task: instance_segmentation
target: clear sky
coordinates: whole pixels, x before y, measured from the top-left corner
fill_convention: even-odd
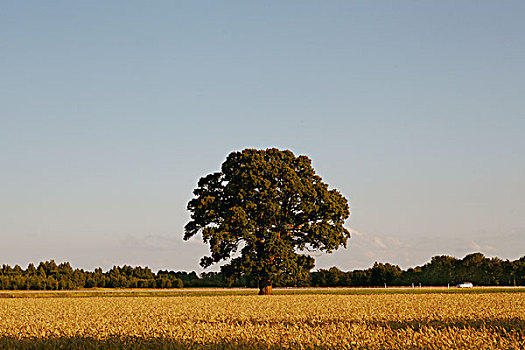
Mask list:
[[[236,149],[277,147],[310,156],[317,172],[350,200],[352,214],[346,225],[353,231],[348,248],[317,256],[317,268],[337,266],[344,270],[370,267],[375,261],[390,262],[405,268],[425,263],[434,255],[443,254],[461,257],[473,251],[512,260],[525,254],[525,1],[220,1],[12,1],[2,1],[0,12],[0,262],[21,265],[52,258],[86,269],[126,264],[148,266],[154,269],[196,270],[208,247],[197,241],[183,242],[183,227],[189,217],[185,207],[200,176],[218,170],[228,153]]]

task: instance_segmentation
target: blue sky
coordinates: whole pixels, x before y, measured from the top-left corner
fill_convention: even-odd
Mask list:
[[[347,225],[354,233],[347,249],[317,257],[317,267],[362,268],[383,260],[405,267],[422,264],[438,253],[461,257],[475,251],[512,260],[525,255],[525,64],[525,5],[520,1],[361,2],[353,1],[313,2],[218,2],[60,1],[5,1],[0,6],[0,155],[2,192],[0,196],[0,263],[27,265],[45,259],[66,260],[79,268],[110,267],[115,264],[146,265],[154,269],[199,270],[198,262],[208,248],[197,241],[182,242],[183,227],[189,217],[185,207],[200,176],[219,169],[227,154],[235,149],[278,147],[309,156],[321,177],[349,199],[353,213]]]

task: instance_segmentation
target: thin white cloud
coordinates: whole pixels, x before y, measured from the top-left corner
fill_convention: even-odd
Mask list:
[[[501,251],[497,248],[489,244],[485,244],[481,245],[473,241],[471,241],[470,246],[471,249],[478,251],[483,252],[488,255],[493,256],[494,256]]]
[[[343,269],[369,268],[375,261],[384,262],[389,262],[405,266],[410,263],[411,246],[398,237],[375,232],[363,231],[354,228],[350,228],[351,236],[348,242],[348,249],[340,250],[331,255],[325,254],[315,259],[317,260],[316,267],[323,268],[333,266],[338,266]]]
[[[192,237],[186,241],[184,241],[184,244],[188,244],[200,246],[208,246],[201,240],[203,239],[199,236],[200,237],[194,237],[196,236]]]
[[[368,234],[365,232],[361,232],[355,229],[351,228],[347,229],[350,231],[352,237],[358,236],[357,237],[361,236],[365,236]]]
[[[472,235],[466,235],[462,236],[457,234],[443,235],[438,237],[422,234],[409,240],[399,236],[386,234],[382,232],[363,231],[354,228],[350,229],[352,235],[348,242],[348,249],[339,250],[333,254],[324,254],[316,259],[316,268],[324,268],[332,266],[337,266],[345,270],[371,267],[375,261],[382,262],[387,262],[398,265],[404,268],[413,267],[427,263],[435,255],[447,255],[462,258],[468,254],[476,252],[480,252],[488,257],[497,257],[514,260],[519,258],[525,254],[522,243],[525,236],[525,232],[523,228],[513,230],[504,235],[499,235],[489,232],[481,231],[476,233],[476,239],[471,239]],[[504,256],[502,252],[511,252],[510,256]]]
[[[173,250],[179,248],[182,241],[182,239],[178,237],[174,236],[168,236],[153,234],[149,234],[151,235],[141,236],[128,235],[120,240],[123,247],[128,249],[167,250]]]
[[[387,247],[379,237],[374,237],[373,240],[374,243],[379,247],[383,249],[387,249]]]
[[[481,248],[481,246],[475,242],[473,241],[471,241],[469,245],[470,248],[476,250],[480,250]]]

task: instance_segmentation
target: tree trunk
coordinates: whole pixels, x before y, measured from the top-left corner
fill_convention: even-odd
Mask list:
[[[272,286],[271,281],[260,281],[259,284],[259,291],[258,295],[273,295]]]

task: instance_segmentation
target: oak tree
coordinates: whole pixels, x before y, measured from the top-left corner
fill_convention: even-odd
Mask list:
[[[272,284],[279,282],[296,282],[304,280],[314,265],[314,259],[307,253],[311,251],[324,251],[329,253],[346,244],[350,234],[343,224],[350,214],[347,200],[336,189],[330,189],[315,172],[308,156],[295,156],[291,151],[272,148],[264,150],[249,149],[230,153],[219,171],[201,178],[187,207],[191,214],[191,220],[186,224],[184,237],[185,241],[200,232],[205,243],[209,244],[211,255],[201,258],[201,266],[206,267],[222,261],[227,261],[220,269],[228,279],[248,274],[256,277],[259,285],[259,294],[272,294]]]

